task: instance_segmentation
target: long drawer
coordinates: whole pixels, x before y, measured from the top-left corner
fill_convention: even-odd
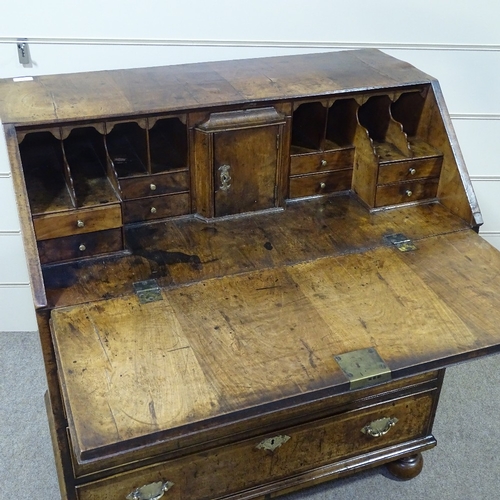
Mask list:
[[[206,500],[219,498],[247,489],[282,480],[290,476],[363,454],[427,436],[431,425],[434,401],[438,390],[430,389],[420,393],[398,398],[283,430],[272,435],[265,435],[173,460],[163,462],[77,487],[79,500],[122,500],[139,488],[152,483],[165,484],[170,488],[165,498],[176,500]]]

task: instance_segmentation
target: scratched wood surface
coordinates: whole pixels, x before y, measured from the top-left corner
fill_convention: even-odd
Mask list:
[[[347,88],[356,89],[384,87],[391,87],[431,81],[431,77],[409,65],[373,49],[362,50],[319,54],[191,64],[143,69],[133,69],[34,77],[32,81],[15,82],[11,79],[0,80],[0,116],[3,123],[23,124],[56,123],[60,121],[83,120],[106,116],[107,118],[144,113],[184,110],[235,103],[252,100],[265,100],[326,94]]]
[[[349,196],[338,196],[331,198],[320,198],[290,204],[283,212],[256,213],[250,217],[206,222],[193,218],[169,220],[125,230],[125,244],[130,254],[78,261],[44,267],[43,273],[48,303],[52,308],[125,295],[133,293],[133,282],[155,278],[161,286],[175,286],[201,280],[325,257],[363,251],[388,244],[383,238],[386,234],[403,233],[409,238],[417,240],[438,234],[462,230],[470,230],[465,222],[454,216],[439,204],[413,206],[371,214],[357,201]]]
[[[333,358],[337,354],[374,346],[396,375],[410,375],[498,349],[500,312],[500,255],[471,230],[420,240],[416,252],[402,253],[392,247],[379,247],[364,253],[322,258],[308,262],[211,279],[185,286],[163,290],[163,301],[142,305],[132,296],[53,310],[52,327],[71,436],[77,457],[90,458],[111,452],[116,444],[141,439],[144,444],[159,431],[166,431],[197,422],[212,425],[221,416],[297,397],[307,398],[314,391],[337,386],[345,389],[346,380]]]

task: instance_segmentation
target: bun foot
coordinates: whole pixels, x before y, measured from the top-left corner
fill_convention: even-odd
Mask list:
[[[402,458],[394,462],[388,463],[387,468],[391,475],[401,480],[408,480],[412,479],[418,475],[421,471],[423,467],[423,458],[421,453],[420,453],[407,457]]]

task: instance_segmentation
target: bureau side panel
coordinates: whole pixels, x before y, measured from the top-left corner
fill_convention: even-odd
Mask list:
[[[4,129],[11,168],[18,210],[25,252],[30,278],[35,307],[40,308],[46,306],[47,302],[38,253],[36,239],[32,223],[31,214],[26,187],[22,170],[22,165],[18,145],[16,132],[14,127],[10,125],[6,125]]]

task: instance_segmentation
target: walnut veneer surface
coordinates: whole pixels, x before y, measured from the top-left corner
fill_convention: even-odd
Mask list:
[[[437,81],[411,66],[374,50],[356,51],[42,77],[23,82],[0,80],[0,110],[9,152],[49,386],[46,400],[62,497],[75,500],[176,498],[194,500],[267,498],[390,461],[392,473],[411,479],[422,470],[421,452],[436,444],[431,428],[446,366],[500,350],[500,254],[475,233],[483,221]],[[368,348],[375,349],[391,371],[392,380],[353,390],[336,360],[337,355]],[[135,289],[153,280],[160,300],[142,303]],[[389,238],[402,233],[416,248],[403,253]]]

